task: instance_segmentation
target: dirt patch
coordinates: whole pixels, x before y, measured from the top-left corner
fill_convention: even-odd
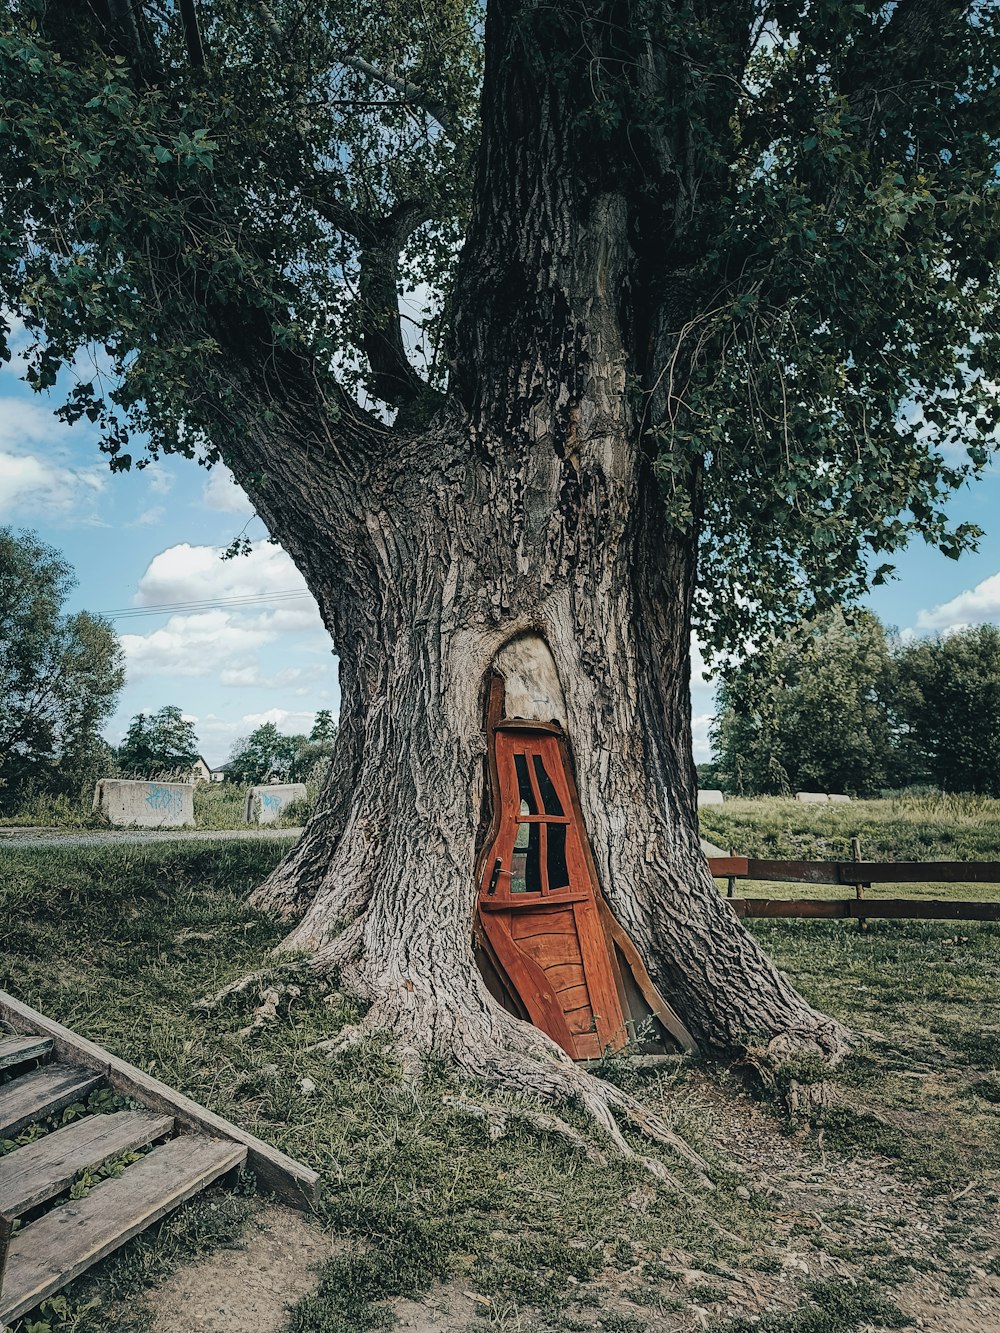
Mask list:
[[[480,1326],[477,1315],[492,1314],[494,1309],[492,1301],[467,1291],[459,1284],[438,1284],[420,1301],[401,1299],[392,1302],[392,1309],[397,1321],[395,1327],[396,1333],[468,1333]]]
[[[150,1333],[260,1333],[277,1333],[286,1326],[289,1306],[315,1288],[319,1264],[331,1254],[331,1239],[296,1211],[276,1205],[265,1205],[248,1224],[242,1247],[221,1250],[183,1267],[148,1295],[154,1314]]]

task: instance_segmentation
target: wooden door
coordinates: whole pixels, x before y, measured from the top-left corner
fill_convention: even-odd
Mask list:
[[[597,1058],[606,1047],[620,1048],[627,1035],[609,947],[598,909],[597,894],[585,849],[585,837],[559,737],[553,733],[500,723],[494,733],[498,808],[493,839],[484,860],[479,906],[482,925],[491,947],[534,1024],[545,1031],[576,1059]]]

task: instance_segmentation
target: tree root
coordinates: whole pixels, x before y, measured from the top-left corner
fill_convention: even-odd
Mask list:
[[[291,972],[303,972],[303,963],[301,958],[290,958],[284,961],[277,961],[270,967],[246,974],[216,991],[202,997],[193,1004],[193,1008],[210,1011],[217,1008],[230,998],[241,995],[253,987],[272,982],[277,976]]]
[[[687,1198],[693,1198],[662,1162],[639,1153],[629,1144],[618,1121],[619,1116],[649,1140],[668,1148],[687,1165],[702,1190],[714,1191],[706,1161],[649,1108],[628,1093],[576,1064],[544,1033],[497,1008],[489,1016],[492,1022],[477,1041],[464,1023],[458,1030],[448,1023],[450,1041],[445,1049],[435,1037],[440,1024],[429,1014],[425,1023],[415,1022],[412,1011],[390,1023],[378,1005],[361,1022],[310,1048],[324,1051],[333,1059],[379,1033],[394,1032],[392,1047],[407,1081],[417,1080],[430,1053],[447,1056],[457,1072],[478,1083],[557,1104],[573,1104],[580,1108],[614,1156],[634,1162]],[[608,1154],[553,1113],[518,1110],[518,1116],[546,1132],[558,1134],[582,1148],[590,1160],[606,1160]],[[475,1113],[496,1131],[509,1112],[483,1106]],[[497,1041],[501,1034],[509,1041]]]

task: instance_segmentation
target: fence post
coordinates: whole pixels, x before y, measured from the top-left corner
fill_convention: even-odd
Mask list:
[[[736,882],[736,877],[732,875],[728,877],[727,884],[727,898],[733,898]],[[731,858],[734,854],[733,849],[729,849],[729,854]]]
[[[855,863],[860,862],[862,858],[861,847],[861,841],[859,836],[852,837],[852,855]],[[856,882],[854,886],[857,901],[863,899],[864,893],[864,889],[869,886],[864,883]],[[867,918],[860,916],[858,918],[858,927],[861,932],[867,930]]]

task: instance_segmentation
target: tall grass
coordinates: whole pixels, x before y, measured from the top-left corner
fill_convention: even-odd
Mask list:
[[[705,807],[698,813],[702,835],[712,842],[743,855],[777,859],[850,859],[852,837],[861,837],[863,858],[874,860],[1000,860],[1000,800],[972,795],[909,796],[831,805],[809,805],[790,799],[768,797],[727,800],[723,807]]]

